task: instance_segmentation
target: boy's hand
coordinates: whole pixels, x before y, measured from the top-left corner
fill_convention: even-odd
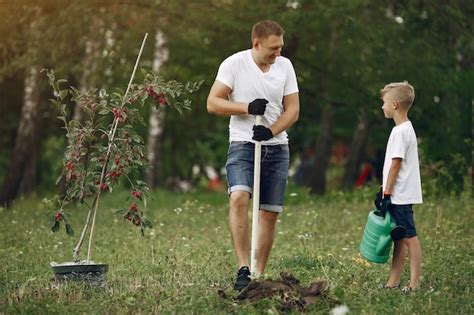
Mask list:
[[[260,141],[265,141],[271,139],[273,136],[273,134],[270,128],[268,128],[262,125],[254,125],[253,128],[254,134],[252,138],[253,140]]]
[[[380,187],[380,189],[376,194],[376,198],[374,200],[374,204],[377,209],[380,210],[380,204],[382,200],[383,195],[382,192],[382,187]]]
[[[248,113],[254,115],[263,115],[265,111],[266,107],[266,104],[269,102],[265,99],[256,99],[249,103],[248,108]]]
[[[380,203],[380,210],[385,214],[387,213],[391,204],[391,195],[389,194],[384,194],[382,199]]]

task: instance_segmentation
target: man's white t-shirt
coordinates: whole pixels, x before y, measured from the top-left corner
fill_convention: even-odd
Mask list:
[[[422,204],[422,193],[416,134],[411,122],[407,121],[397,126],[393,127],[387,145],[383,170],[383,190],[385,191],[387,180],[393,157],[402,159],[401,167],[397,177],[395,183],[391,196],[391,202],[398,205],[415,204]]]
[[[258,98],[262,98],[268,100],[264,116],[262,118],[262,125],[269,127],[274,124],[284,111],[283,104],[283,97],[290,94],[298,92],[298,86],[295,72],[290,60],[281,56],[277,57],[274,63],[270,67],[269,71],[263,72],[257,65],[253,59],[250,49],[233,54],[223,61],[219,68],[216,79],[227,86],[232,90],[229,96],[229,101],[249,103]],[[252,129],[255,124],[255,115],[232,115],[230,119],[229,128],[229,141],[243,141],[256,142],[252,139],[253,133]],[[285,130],[267,141],[263,141],[262,144],[267,145],[284,144],[288,143],[288,137]]]

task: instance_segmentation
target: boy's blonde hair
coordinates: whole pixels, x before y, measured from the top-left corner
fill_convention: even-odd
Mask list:
[[[415,96],[414,87],[407,82],[409,81],[404,81],[402,82],[394,82],[386,85],[380,92],[381,98],[388,94],[396,101],[406,110],[409,110],[413,103]]]

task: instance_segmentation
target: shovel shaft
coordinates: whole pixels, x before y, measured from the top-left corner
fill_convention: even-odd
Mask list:
[[[251,253],[251,263],[250,270],[253,275],[256,275],[256,267],[257,261],[256,256],[256,252],[258,241],[258,223],[259,217],[260,195],[260,187],[261,153],[261,142],[257,141],[255,144],[254,167],[254,173],[253,194],[252,198],[253,198],[252,224]],[[256,125],[261,125],[262,116],[258,115],[256,118]]]

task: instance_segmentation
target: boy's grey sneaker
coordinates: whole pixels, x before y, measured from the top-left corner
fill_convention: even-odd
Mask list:
[[[244,266],[240,268],[237,274],[237,277],[234,286],[234,290],[239,290],[239,291],[245,288],[251,281],[250,275],[251,275],[250,271],[248,266]]]

